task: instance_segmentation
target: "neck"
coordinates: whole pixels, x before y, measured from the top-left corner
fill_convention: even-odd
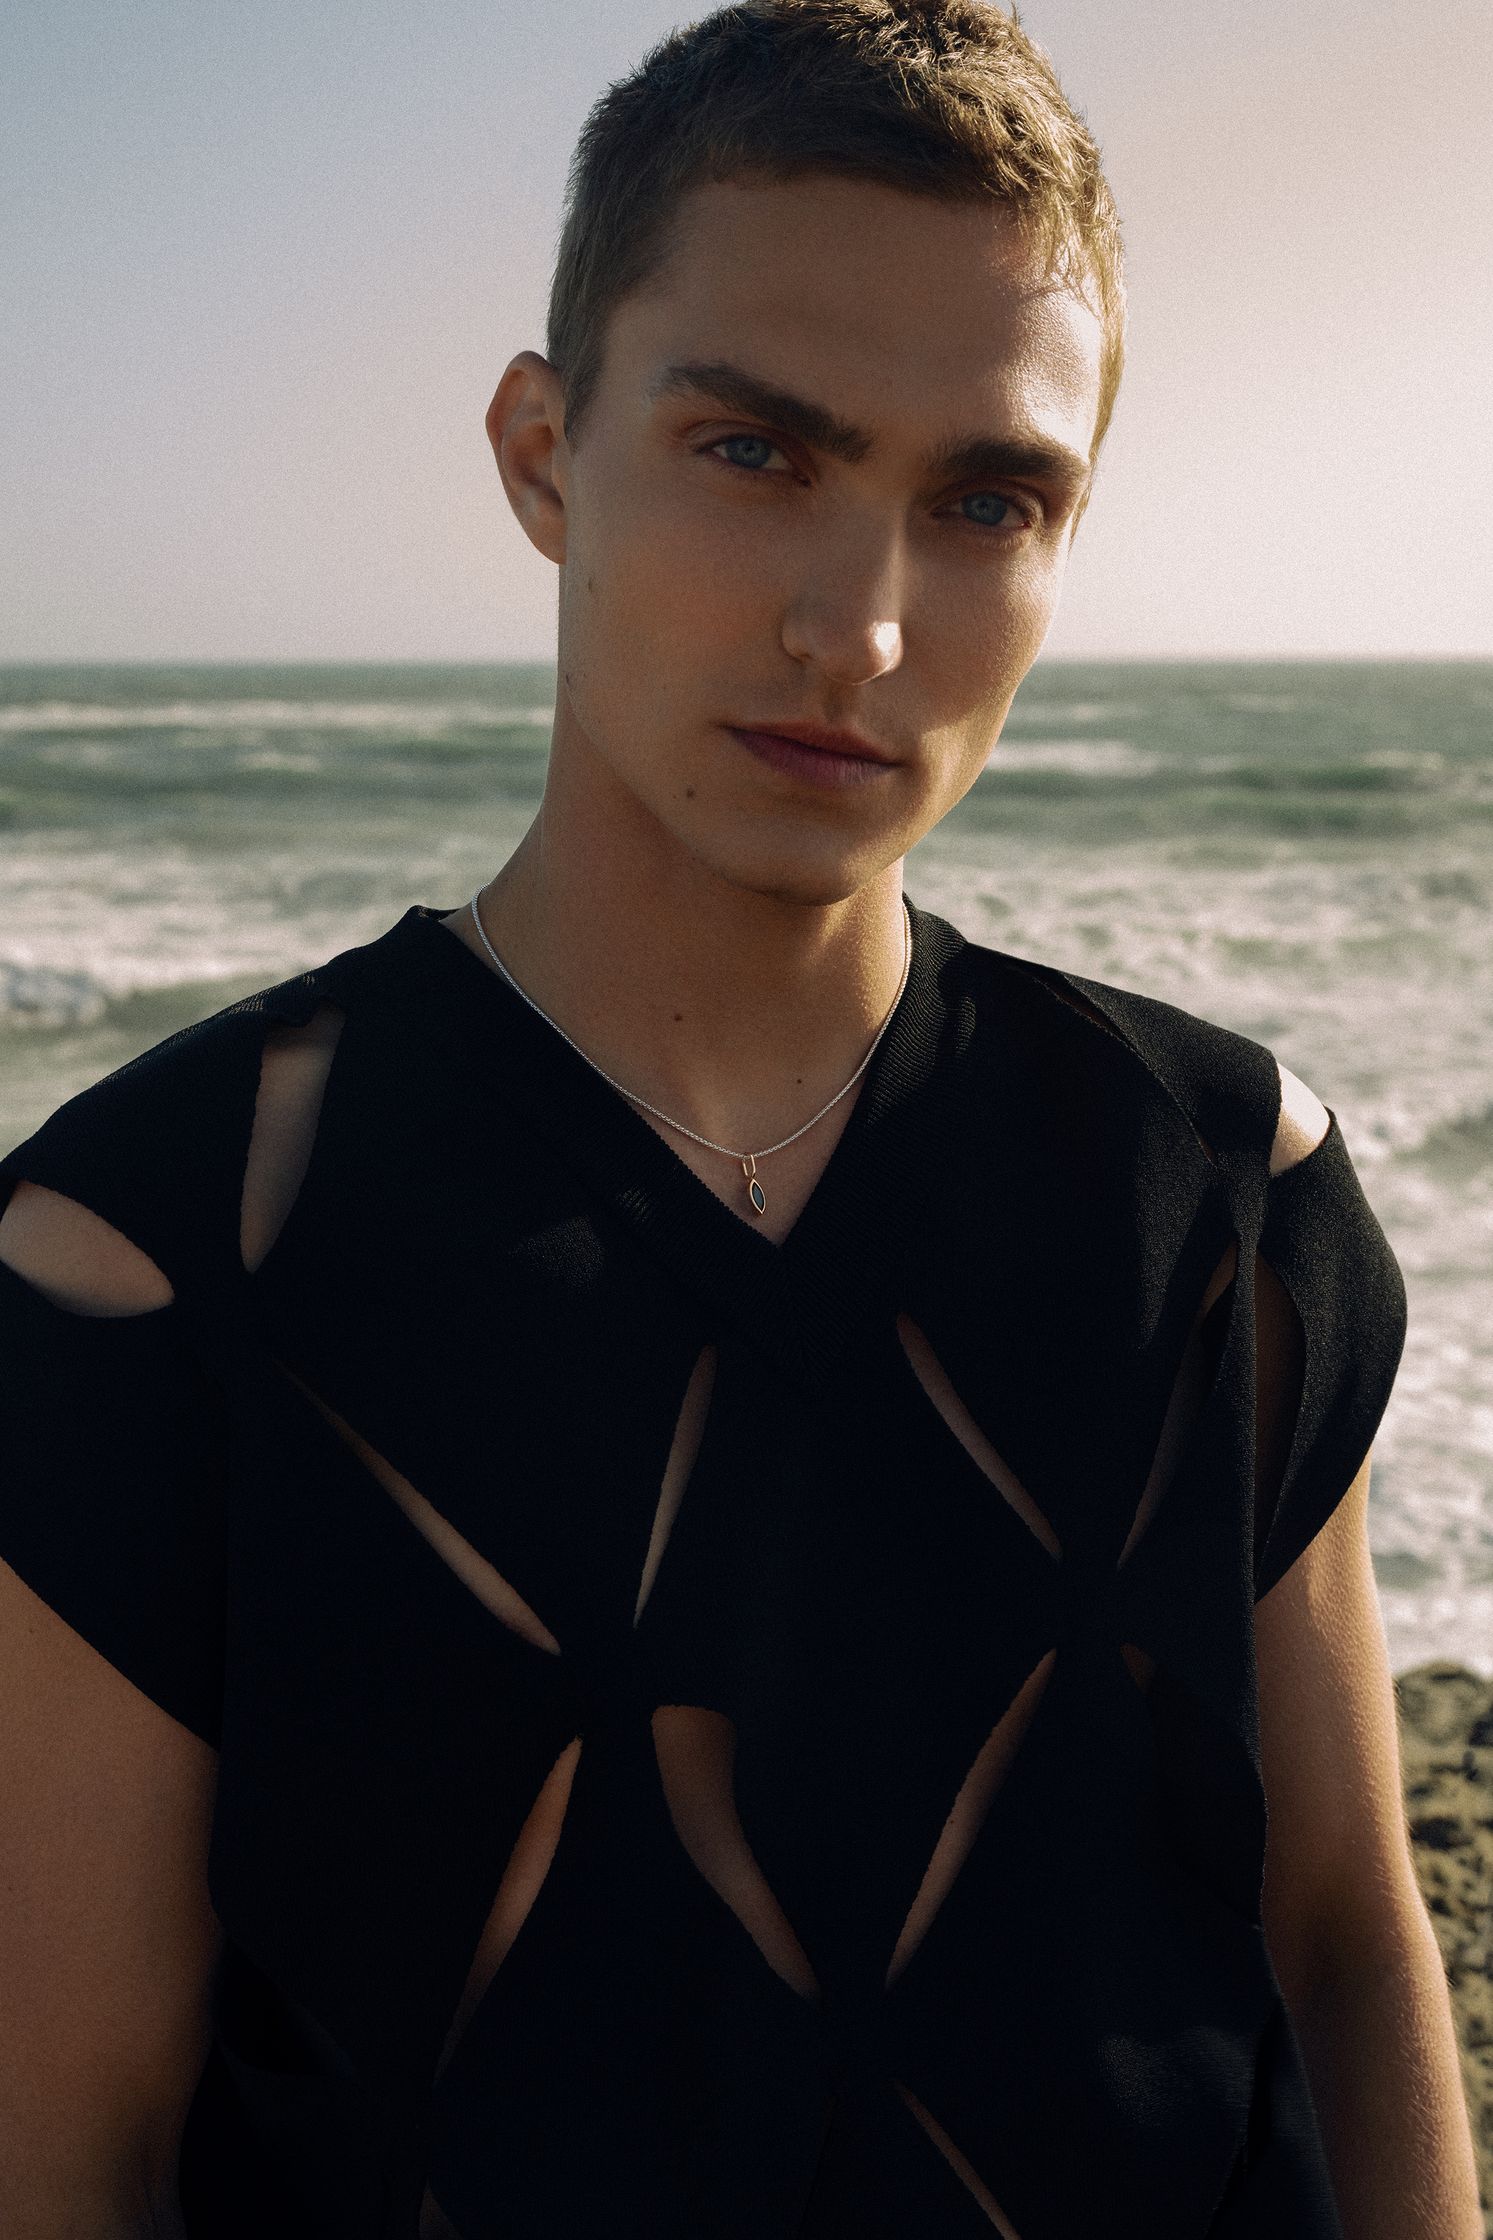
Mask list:
[[[703,1135],[723,1144],[766,1145],[808,1119],[855,1071],[894,1000],[906,957],[899,860],[845,899],[819,904],[735,887],[679,848],[631,797],[597,800],[597,787],[570,788],[552,764],[543,806],[516,852],[478,896],[483,925],[503,962],[528,995],[617,1081]],[[468,912],[452,928],[479,946]]]

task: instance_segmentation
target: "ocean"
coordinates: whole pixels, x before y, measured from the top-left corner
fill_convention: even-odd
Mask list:
[[[1378,1443],[1370,1509],[1375,1565],[1394,1670],[1448,1656],[1493,1674],[1493,663],[1049,664],[1027,677],[990,765],[965,801],[908,859],[908,891],[979,940],[1157,996],[1265,1041],[1335,1109],[1370,1199],[1399,1257],[1411,1298],[1407,1353]],[[455,907],[504,860],[533,814],[543,783],[554,671],[547,666],[168,667],[0,668],[0,1151],[24,1137],[61,1100],[190,1020],[384,929],[413,901]]]

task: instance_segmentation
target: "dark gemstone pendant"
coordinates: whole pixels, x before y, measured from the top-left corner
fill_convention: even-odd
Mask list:
[[[759,1216],[764,1215],[766,1208],[765,1194],[756,1176],[755,1156],[749,1154],[742,1162],[743,1173],[746,1179],[748,1198],[754,1212]]]

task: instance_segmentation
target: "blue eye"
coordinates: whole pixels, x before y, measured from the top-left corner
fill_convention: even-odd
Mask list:
[[[744,449],[748,456],[733,456],[728,463],[750,469],[763,466],[777,448],[763,435],[743,434],[723,439],[709,448],[720,453],[734,452],[740,454]]]
[[[999,527],[1009,526],[1014,509],[1010,500],[997,492],[977,492],[966,495],[959,503],[966,511],[966,518],[982,526]]]

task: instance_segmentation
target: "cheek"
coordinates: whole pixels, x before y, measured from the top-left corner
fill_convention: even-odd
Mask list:
[[[760,635],[763,618],[773,613],[781,555],[776,558],[767,523],[734,518],[728,509],[690,504],[687,494],[640,490],[623,480],[588,512],[596,533],[581,536],[576,586],[566,585],[567,604],[576,602],[576,620],[592,631],[600,624],[638,644],[682,654],[710,643],[741,643]]]
[[[567,690],[579,724],[627,786],[658,809],[692,773],[677,767],[678,754],[688,757],[702,716],[709,718],[740,675],[761,670],[764,634],[773,632],[776,563],[762,533],[732,533],[732,524],[639,490],[620,477],[604,490],[588,490],[586,507],[574,509],[560,591],[559,651]]]
[[[940,817],[975,784],[1000,734],[1018,687],[1037,656],[1053,614],[1062,572],[1062,556],[1049,548],[1022,555],[998,570],[966,572],[959,581],[944,580],[938,596],[926,599],[918,635],[922,657],[914,662],[919,702],[939,740],[932,762]]]
[[[1039,650],[1054,611],[1061,574],[1061,559],[1049,549],[1038,548],[987,568],[965,569],[927,585],[919,617],[911,618],[923,651],[922,664],[931,693],[945,703],[951,717],[960,709],[976,722],[994,706],[1003,707]]]

